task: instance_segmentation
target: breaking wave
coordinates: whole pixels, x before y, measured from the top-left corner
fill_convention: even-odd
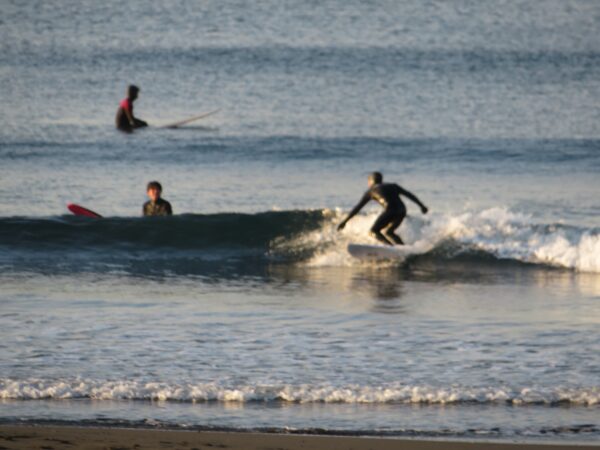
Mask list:
[[[169,271],[175,265],[178,272],[185,272],[190,262],[213,261],[241,261],[252,267],[276,263],[315,266],[332,266],[366,264],[351,257],[345,249],[349,243],[373,243],[367,233],[376,213],[358,216],[349,223],[343,233],[337,233],[336,226],[343,214],[341,210],[318,210],[274,211],[252,214],[230,213],[206,215],[183,215],[166,218],[109,218],[97,220],[70,216],[51,218],[0,218],[0,262],[4,267],[19,264],[27,268],[28,262],[49,258],[65,261],[73,259],[104,263],[109,259],[112,265],[124,265],[132,260],[152,260],[155,268],[167,263]],[[422,255],[412,255],[411,260],[425,258],[442,260],[446,263],[467,257],[476,260],[496,261],[501,260],[563,268],[576,271],[600,273],[600,229],[539,223],[530,216],[504,208],[492,208],[480,211],[467,211],[450,214],[434,213],[427,216],[408,217],[400,229],[404,240],[423,249]]]
[[[506,208],[491,208],[481,211],[468,211],[456,214],[434,214],[417,218],[408,217],[401,228],[401,234],[405,242],[412,244],[424,251],[428,256],[448,261],[459,258],[507,260],[517,262],[564,268],[584,272],[600,272],[600,229],[588,229],[558,224],[544,224],[536,223],[531,216],[511,211]],[[337,239],[338,243],[317,253],[310,262],[311,265],[342,265],[352,263],[345,249],[348,243],[372,243],[367,236],[367,232],[376,215],[358,217],[348,224],[345,230],[343,239]],[[312,237],[304,240],[313,239],[324,243],[336,239],[331,235],[327,237],[313,233]]]
[[[381,386],[285,385],[249,385],[227,386],[216,383],[202,383],[172,384],[161,382],[117,381],[105,381],[75,378],[77,379],[49,381],[38,379],[15,380],[9,379],[0,379],[0,399],[10,400],[73,399],[167,401],[184,402],[282,402],[305,403],[349,403],[372,404],[389,403],[412,404],[500,404],[523,405],[574,405],[591,406],[600,404],[600,387],[473,387],[457,386],[441,387],[406,385],[395,383]]]

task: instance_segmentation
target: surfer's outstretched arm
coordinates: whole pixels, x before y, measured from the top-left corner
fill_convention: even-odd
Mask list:
[[[344,220],[337,227],[338,231],[343,229],[348,221],[358,213],[371,199],[369,192],[366,192],[360,201],[352,210]]]
[[[401,195],[405,196],[408,198],[420,207],[423,214],[425,214],[428,212],[428,208],[413,194],[411,192],[406,190],[401,187],[400,186],[400,191]]]

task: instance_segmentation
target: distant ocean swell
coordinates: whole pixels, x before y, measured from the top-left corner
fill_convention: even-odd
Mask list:
[[[52,127],[42,128],[46,134],[43,139],[27,139],[4,137],[0,142],[0,158],[12,161],[52,161],[65,158],[71,162],[116,161],[137,164],[142,160],[189,164],[194,161],[198,163],[231,161],[237,163],[244,161],[252,162],[328,161],[348,160],[369,161],[400,159],[405,163],[428,164],[433,160],[453,164],[482,167],[502,173],[513,173],[517,170],[528,170],[533,162],[542,173],[546,170],[555,171],[558,163],[566,169],[595,173],[600,167],[600,139],[501,139],[489,140],[475,139],[372,137],[315,137],[279,135],[266,137],[206,135],[202,140],[169,142],[168,147],[155,135],[144,135],[145,139],[139,142],[132,142],[126,153],[111,140],[89,141],[89,128],[78,122],[76,127],[70,127],[68,143]],[[82,147],[93,150],[83,153]]]
[[[498,72],[506,77],[515,78],[514,69],[531,69],[539,78],[544,77],[551,80],[569,79],[576,70],[578,77],[592,76],[600,59],[600,53],[596,51],[495,51],[488,49],[464,51],[436,50],[424,50],[383,46],[287,46],[283,45],[261,46],[206,46],[183,49],[173,48],[136,48],[126,51],[112,49],[87,49],[83,52],[75,52],[72,46],[65,48],[54,48],[50,52],[43,46],[33,48],[14,45],[3,47],[0,61],[27,67],[69,65],[95,67],[101,61],[117,64],[148,61],[156,59],[158,67],[178,64],[225,67],[234,73],[246,73],[289,70],[291,66],[300,71],[325,73],[342,71],[352,68],[357,74],[370,74],[383,68],[393,73],[401,69],[415,71],[444,71],[451,74]]]
[[[113,265],[139,259],[153,260],[158,268],[162,264],[188,264],[192,261],[250,261],[254,264],[306,264],[312,266],[334,266],[362,264],[348,255],[346,248],[348,242],[374,244],[368,236],[368,230],[376,214],[362,215],[352,220],[342,234],[334,228],[343,216],[342,211],[324,210],[275,211],[253,214],[228,213],[208,215],[182,215],[169,218],[110,218],[97,220],[67,216],[52,218],[0,218],[0,264],[7,268],[18,261],[22,269],[28,260],[60,256],[64,260],[84,258],[102,264],[109,256]],[[401,233],[407,243],[417,243],[429,251],[415,259],[424,257],[450,261],[467,257],[472,260],[501,260],[557,267],[578,271],[600,273],[600,229],[554,224],[536,223],[531,217],[503,208],[491,208],[480,211],[469,211],[453,214],[431,214],[427,216],[409,217],[402,226]]]
[[[279,236],[291,236],[320,227],[325,213],[321,211],[287,211],[250,214],[227,213],[208,215],[195,215],[189,214],[163,218],[107,218],[99,220],[69,216],[45,219],[11,218],[0,219],[0,245],[44,250],[93,249],[145,249],[166,248],[183,250],[222,247],[267,248],[270,242]]]
[[[217,383],[193,384],[174,384],[162,382],[106,381],[75,378],[70,380],[52,380],[30,379],[22,380],[0,379],[0,399],[10,400],[73,399],[170,401],[183,402],[283,402],[306,403],[349,403],[372,404],[388,403],[411,404],[500,404],[523,405],[568,405],[591,406],[600,404],[600,387],[510,387],[506,386],[488,387],[449,386],[443,387],[405,385],[398,383],[379,386],[368,386],[352,385],[344,386],[322,385],[254,385],[226,386]]]

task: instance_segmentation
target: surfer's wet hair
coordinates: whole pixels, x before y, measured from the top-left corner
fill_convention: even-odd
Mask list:
[[[151,190],[151,189],[155,189],[162,193],[162,185],[157,181],[152,181],[147,184],[147,192]]]
[[[372,172],[369,176],[369,180],[373,182],[374,184],[378,184],[382,183],[383,177],[381,173],[379,172]]]
[[[138,86],[134,85],[129,85],[128,88],[128,96],[131,97],[132,97],[138,94],[140,90]]]

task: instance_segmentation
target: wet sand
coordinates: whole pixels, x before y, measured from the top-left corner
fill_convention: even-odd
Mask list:
[[[312,449],[343,450],[383,450],[392,449],[415,450],[513,450],[517,449],[532,450],[567,450],[575,447],[589,449],[600,449],[600,445],[587,444],[515,443],[506,442],[418,440],[366,437],[346,437],[253,433],[214,432],[106,428],[52,426],[26,426],[6,425],[0,427],[0,449],[55,450],[77,449],[88,450],[152,450],[156,449],[201,450],[211,449],[250,450],[289,450]]]

